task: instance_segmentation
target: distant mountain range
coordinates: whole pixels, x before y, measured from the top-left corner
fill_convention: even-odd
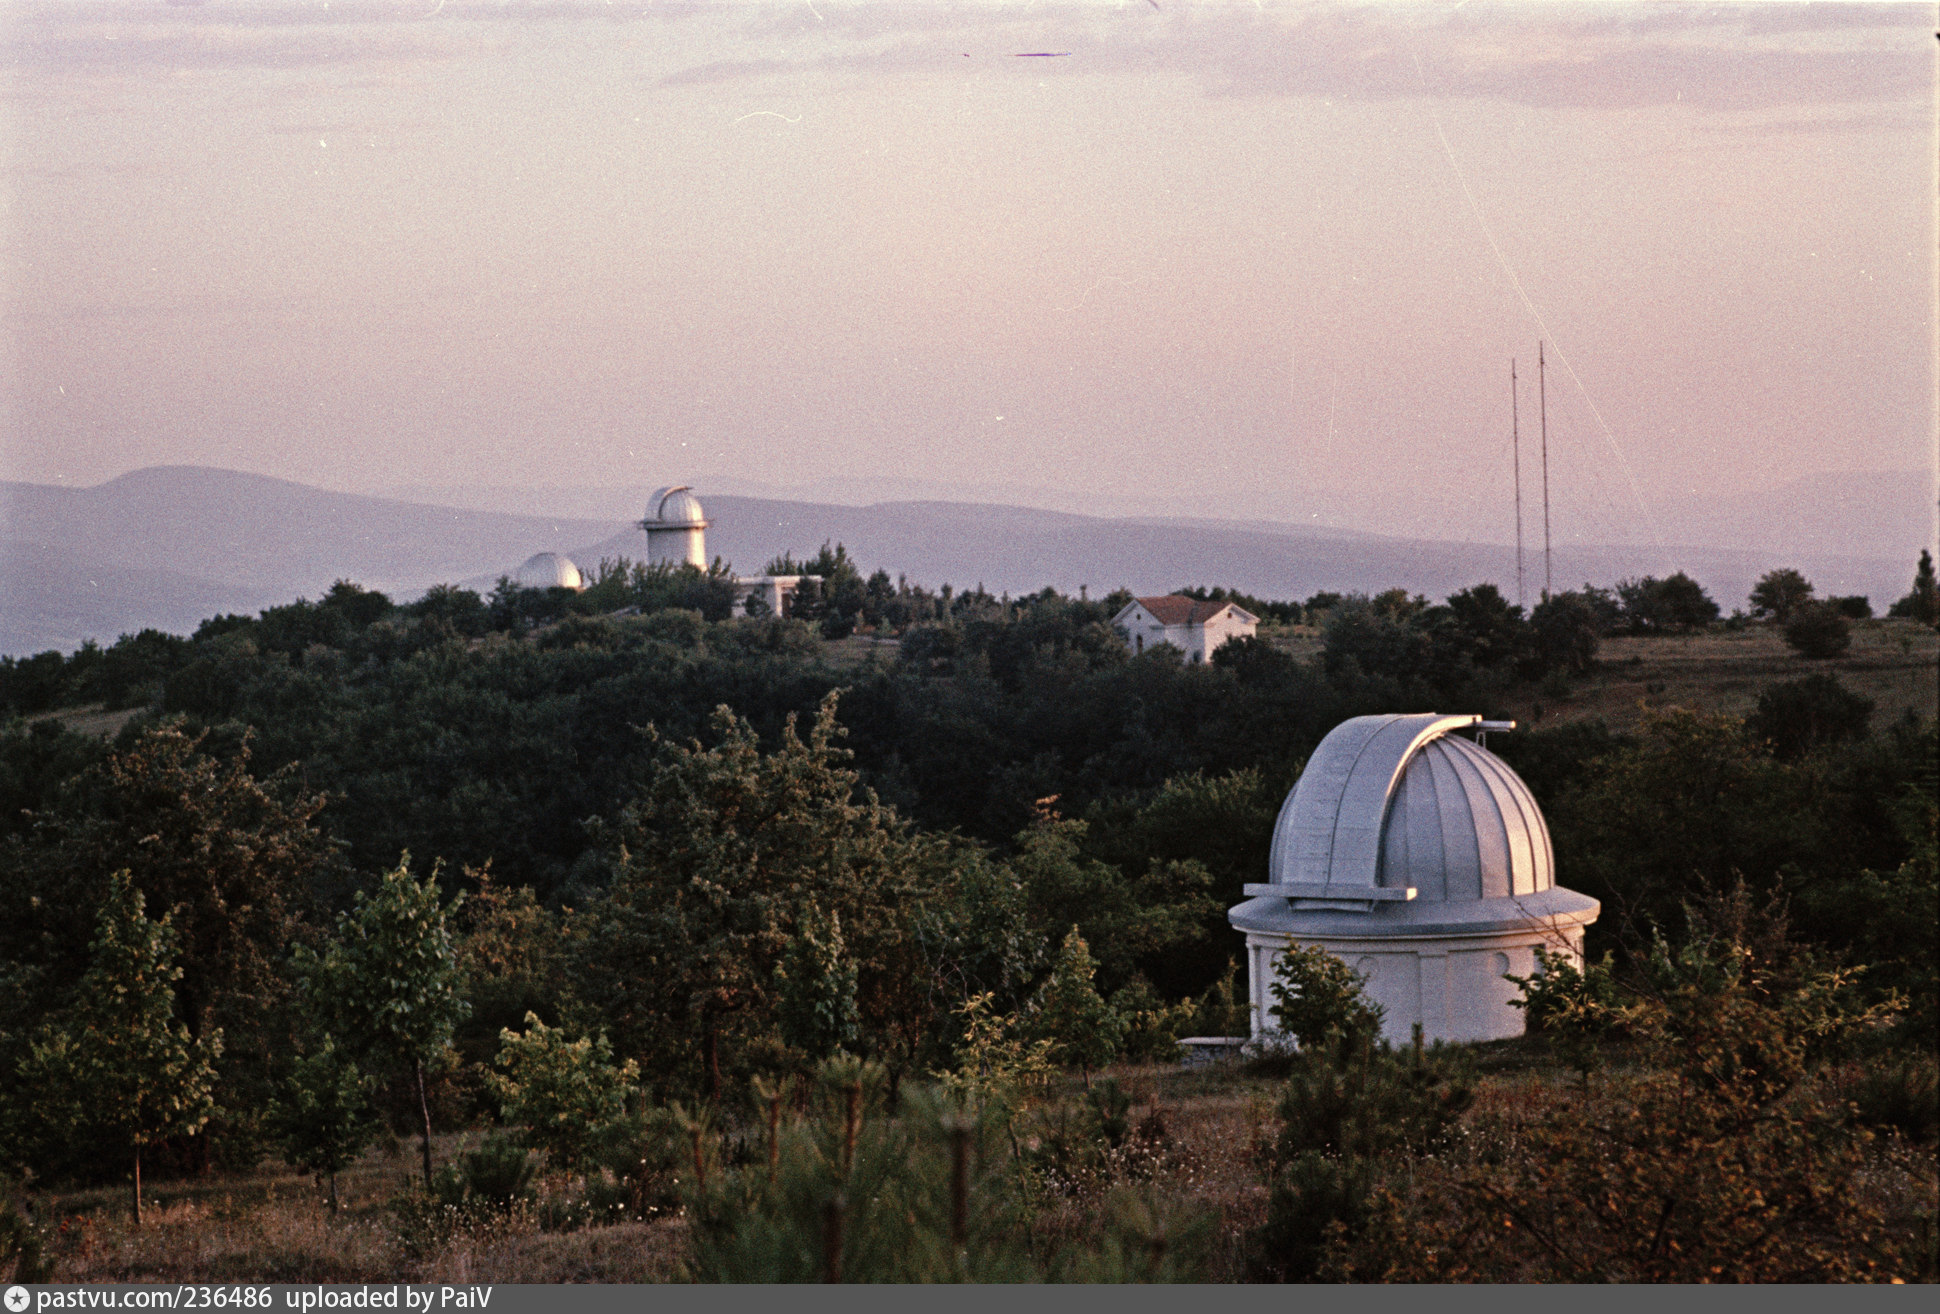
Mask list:
[[[1558,542],[1649,546],[1661,541],[1690,547],[1768,550],[1779,553],[1907,559],[1934,542],[1933,478],[1929,471],[1822,472],[1769,489],[1729,495],[1687,494],[1656,499],[1647,509],[1632,501],[1602,508],[1598,530],[1587,532],[1573,520],[1556,522]],[[1454,489],[1410,487],[1405,499],[1384,488],[1279,490],[1241,487],[1221,496],[1211,518],[1229,527],[1283,532],[1296,525],[1342,535],[1513,543],[1511,505],[1485,505]],[[1099,518],[1195,524],[1201,501],[1169,491],[1142,497],[1040,486],[972,484],[890,477],[826,479],[789,487],[730,475],[693,476],[686,481],[709,493],[771,501],[855,507],[904,502],[948,502],[1033,508]],[[534,516],[629,520],[638,517],[649,487],[440,485],[418,484],[385,489],[385,495],[416,502]],[[1533,543],[1539,512],[1531,486],[1527,522]]]
[[[143,469],[86,490],[0,482],[0,655],[64,649],[149,626],[184,634],[209,615],[318,596],[340,577],[407,598],[440,581],[485,587],[539,550],[564,551],[588,568],[603,557],[645,557],[644,535],[627,522],[644,504],[646,490],[606,490],[580,504],[594,515],[525,514],[325,491],[267,477],[196,467]],[[784,552],[812,554],[825,542],[843,542],[865,571],[880,567],[932,588],[946,583],[1015,594],[1050,587],[1099,595],[1121,586],[1147,594],[1193,584],[1222,585],[1264,597],[1302,599],[1320,590],[1373,591],[1398,586],[1436,598],[1482,580],[1516,595],[1514,549],[1493,544],[1382,536],[1334,526],[1168,517],[1106,518],[1024,507],[941,501],[899,501],[853,506],[720,494],[699,486],[710,520],[708,549],[750,575]],[[1879,610],[1909,587],[1915,547],[1897,557],[1821,549],[1788,553],[1746,533],[1739,548],[1558,547],[1553,568],[1557,588],[1684,569],[1699,579],[1727,610],[1740,605],[1759,574],[1780,565],[1800,567],[1824,593],[1867,593]],[[1531,552],[1525,582],[1530,599],[1541,587],[1541,554]]]

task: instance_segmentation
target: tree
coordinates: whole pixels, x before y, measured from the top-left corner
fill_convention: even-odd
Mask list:
[[[337,1045],[334,1037],[326,1035],[311,1053],[297,1056],[283,1093],[268,1106],[268,1128],[291,1166],[328,1178],[330,1212],[339,1211],[336,1174],[354,1162],[374,1137],[379,1125],[372,1106],[373,1081]]]
[[[1803,657],[1814,660],[1826,660],[1842,655],[1850,646],[1850,621],[1835,607],[1826,603],[1810,602],[1796,607],[1782,629],[1786,643]]]
[[[1765,742],[1748,735],[1738,718],[1673,708],[1646,714],[1634,739],[1595,759],[1578,782],[1563,790],[1546,810],[1560,869],[1575,873],[1571,885],[1603,901],[1605,934],[1648,935],[1651,924],[1676,925],[1682,920],[1682,903],[1694,884],[1725,885],[1736,871],[1757,882],[1770,881],[1787,862],[1810,867],[1831,857],[1829,840],[1824,787],[1809,773],[1773,759]]]
[[[1772,743],[1774,756],[1782,760],[1793,760],[1818,747],[1865,737],[1875,702],[1849,690],[1828,674],[1818,673],[1797,681],[1774,684],[1760,694],[1756,711],[1746,721],[1747,732]]]
[[[863,1033],[886,1046],[907,970],[902,949],[943,845],[916,835],[848,769],[833,693],[824,698],[805,742],[789,716],[775,752],[763,754],[753,728],[724,706],[715,711],[716,747],[663,743],[655,771],[616,820],[592,827],[611,877],[606,895],[587,907],[570,927],[572,973],[582,998],[598,1001],[621,1043],[643,1056],[662,1081],[696,1076],[712,1098],[721,1090],[722,1048],[773,1042],[778,970],[808,908],[839,917],[847,950],[857,969],[856,1002]]]
[[[1586,674],[1594,662],[1601,634],[1606,627],[1594,602],[1579,591],[1566,591],[1552,594],[1538,604],[1532,613],[1530,623],[1533,639],[1529,674],[1539,674],[1558,669],[1574,674]]]
[[[1519,658],[1527,643],[1528,625],[1519,606],[1509,603],[1494,584],[1483,583],[1450,595],[1446,604],[1466,638],[1467,655],[1477,668],[1491,669]]]
[[[1936,580],[1936,573],[1931,551],[1922,548],[1911,589],[1908,594],[1893,604],[1888,613],[1889,617],[1913,619],[1929,625],[1940,624],[1940,580]]]
[[[1132,875],[1083,853],[1090,826],[1085,821],[1062,819],[1048,812],[1016,837],[1017,851],[1007,864],[1022,885],[1037,933],[1048,943],[1062,928],[1077,925],[1085,941],[1102,945],[1095,961],[1109,989],[1128,982],[1140,960],[1154,961],[1193,945],[1206,918],[1224,911],[1207,893],[1212,878],[1202,863],[1192,858],[1146,857],[1143,870]]]
[[[34,967],[20,998],[0,1008],[27,1019],[51,1010],[87,967],[89,937],[114,873],[124,871],[150,907],[167,911],[179,969],[174,987],[183,1020],[193,1037],[219,1030],[226,1036],[221,1070],[227,1103],[257,1106],[270,1095],[276,1043],[269,1023],[286,994],[285,957],[299,908],[340,867],[334,845],[316,824],[325,797],[299,788],[287,770],[260,779],[251,774],[249,737],[222,758],[210,751],[209,736],[166,724],[149,728],[61,786],[16,842],[0,847],[0,959]]]
[[[142,1149],[163,1140],[198,1133],[214,1111],[215,1063],[223,1043],[219,1030],[194,1038],[176,1016],[176,944],[168,917],[153,922],[145,916],[143,897],[126,871],[114,873],[98,916],[89,965],[70,1008],[40,1030],[20,1068],[17,1091],[31,1099],[44,1129],[57,1135],[106,1137],[132,1156],[134,1220],[138,1228],[143,1222]]]
[[[1105,1066],[1118,1056],[1126,1020],[1101,997],[1092,981],[1096,969],[1077,926],[1073,925],[1064,939],[1051,974],[1036,996],[1031,1019],[1031,1035],[1052,1042],[1054,1061],[1079,1067],[1088,1089],[1091,1069]]]
[[[1415,1160],[1445,1149],[1456,1139],[1460,1119],[1474,1095],[1465,1073],[1438,1047],[1430,1052],[1417,1045],[1400,1054],[1374,1043],[1370,1032],[1348,1033],[1335,1026],[1297,1055],[1278,1109],[1283,1122],[1273,1152],[1275,1171],[1264,1224],[1249,1237],[1249,1267],[1256,1277],[1276,1281],[1314,1280],[1339,1236],[1361,1233],[1374,1213],[1378,1186],[1397,1169],[1412,1177]]]
[[[421,882],[412,879],[407,853],[396,868],[382,876],[374,892],[358,891],[352,911],[337,918],[335,937],[321,956],[301,948],[298,962],[311,995],[330,1016],[334,1033],[380,1064],[409,1071],[414,1079],[422,1124],[422,1165],[427,1191],[431,1184],[431,1128],[424,1069],[445,1051],[455,1026],[470,1010],[461,992],[463,973],[446,915],[458,907],[462,894],[445,906],[440,900],[436,869]]]
[[[1338,678],[1355,673],[1404,680],[1415,674],[1427,657],[1428,639],[1411,621],[1415,613],[1407,606],[1405,593],[1396,601],[1397,589],[1372,601],[1356,594],[1330,610],[1323,632],[1323,661],[1328,675]]]
[[[1617,589],[1625,621],[1635,633],[1679,632],[1702,628],[1717,621],[1721,609],[1694,579],[1680,571],[1662,580],[1650,576],[1620,582]]]
[[[1872,1160],[1842,1092],[1812,1078],[1845,1057],[1852,1037],[1879,1026],[1890,1009],[1860,999],[1853,969],[1828,966],[1788,940],[1784,919],[1737,887],[1688,910],[1689,934],[1676,944],[1656,936],[1625,998],[1626,1065],[1605,1078],[1604,1089],[1568,1097],[1536,1087],[1509,1120],[1485,1115],[1478,1130],[1495,1149],[1455,1162],[1424,1192],[1386,1198],[1386,1217],[1334,1247],[1345,1280],[1648,1282],[1834,1282],[1914,1276],[1915,1256],[1896,1254],[1865,1182]]]
[[[1268,1010],[1278,1023],[1280,1029],[1304,1049],[1321,1044],[1333,1032],[1351,1044],[1370,1044],[1379,1033],[1384,1010],[1364,995],[1365,978],[1336,956],[1321,947],[1290,944],[1276,962],[1270,991],[1277,1002]]]
[[[1762,619],[1768,618],[1781,623],[1787,621],[1795,611],[1812,599],[1814,591],[1812,584],[1797,569],[1783,568],[1770,571],[1760,579],[1750,593],[1751,617]]]
[[[524,1034],[503,1030],[497,1064],[504,1072],[488,1078],[506,1121],[525,1126],[527,1143],[545,1151],[554,1167],[575,1168],[607,1149],[626,1114],[629,1094],[636,1088],[640,1070],[633,1060],[615,1063],[611,1044],[605,1035],[569,1040],[564,1030],[547,1027],[535,1014],[526,1014]]]
[[[830,1058],[856,1040],[860,1026],[856,1000],[857,968],[847,957],[839,913],[825,916],[811,903],[797,918],[798,931],[785,952],[775,977],[778,992],[777,1017],[783,1041],[815,1061]]]

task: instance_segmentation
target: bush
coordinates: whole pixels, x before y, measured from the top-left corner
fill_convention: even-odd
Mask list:
[[[1794,760],[1816,748],[1865,737],[1875,702],[1844,687],[1834,677],[1819,672],[1796,681],[1771,686],[1761,693],[1756,710],[1746,721],[1746,731],[1755,738],[1770,741],[1774,755],[1782,760]]]
[[[1303,1049],[1319,1045],[1333,1032],[1349,1043],[1371,1043],[1380,1031],[1384,1010],[1364,995],[1365,978],[1328,951],[1318,947],[1290,945],[1277,962],[1270,991],[1276,1001],[1269,1011],[1284,1032]]]
[[[505,1214],[531,1198],[535,1168],[527,1149],[510,1135],[492,1134],[478,1148],[464,1152],[434,1175],[431,1195],[443,1206],[475,1213]]]
[[[1742,886],[1689,910],[1690,936],[1674,945],[1658,937],[1625,1003],[1632,1063],[1599,1088],[1571,1095],[1537,1086],[1514,1108],[1490,1112],[1469,1129],[1476,1153],[1458,1156],[1411,1187],[1393,1176],[1359,1235],[1335,1234],[1323,1273],[1333,1279],[1412,1281],[1826,1282],[1918,1277],[1920,1260],[1904,1254],[1873,1203],[1864,1134],[1854,1135],[1849,1109],[1820,1077],[1854,1037],[1879,1027],[1886,1011],[1857,999],[1850,970],[1826,967],[1788,939],[1783,918],[1770,907],[1760,910]]]
[[[1931,1053],[1920,1053],[1873,1064],[1866,1069],[1851,1094],[1856,1120],[1863,1126],[1896,1131],[1916,1144],[1932,1144],[1940,1135],[1940,1065]]]
[[[1797,608],[1782,629],[1786,643],[1805,658],[1815,660],[1831,659],[1843,654],[1850,645],[1850,622],[1836,607],[1823,603],[1812,603]]]
[[[503,1029],[497,1063],[505,1075],[490,1074],[488,1080],[507,1122],[524,1126],[527,1143],[546,1152],[553,1167],[573,1168],[598,1155],[623,1134],[629,1094],[634,1090],[639,1073],[634,1059],[616,1063],[607,1036],[569,1040],[564,1030],[547,1027],[534,1013],[525,1014],[525,1034]]]
[[[1265,1223],[1248,1238],[1248,1269],[1255,1278],[1276,1281],[1314,1280],[1321,1273],[1328,1249],[1338,1236],[1358,1234],[1372,1216],[1376,1191],[1387,1173],[1413,1160],[1446,1149],[1458,1134],[1460,1119],[1474,1097],[1471,1085],[1447,1052],[1416,1047],[1400,1055],[1367,1039],[1349,1040],[1335,1032],[1325,1044],[1299,1054],[1278,1108],[1283,1124],[1275,1149],[1276,1172]]]
[[[1507,978],[1520,989],[1520,997],[1509,1002],[1524,1012],[1528,1032],[1542,1037],[1559,1060],[1577,1070],[1586,1082],[1600,1062],[1602,1041],[1623,1029],[1624,1012],[1612,965],[1612,956],[1606,952],[1602,960],[1579,967],[1571,953],[1551,954],[1541,946],[1535,950],[1539,972],[1528,978],[1511,975]]]

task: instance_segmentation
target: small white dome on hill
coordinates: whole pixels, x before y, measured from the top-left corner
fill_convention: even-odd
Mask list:
[[[585,586],[580,572],[572,560],[562,555],[550,552],[543,552],[535,555],[522,564],[513,575],[514,582],[524,587],[539,588],[565,587],[577,590]]]

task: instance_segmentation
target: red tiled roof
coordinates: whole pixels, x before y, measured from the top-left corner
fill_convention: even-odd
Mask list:
[[[1202,625],[1216,616],[1231,604],[1226,602],[1203,601],[1180,595],[1168,595],[1157,597],[1142,597],[1135,600],[1165,626],[1189,625]]]

